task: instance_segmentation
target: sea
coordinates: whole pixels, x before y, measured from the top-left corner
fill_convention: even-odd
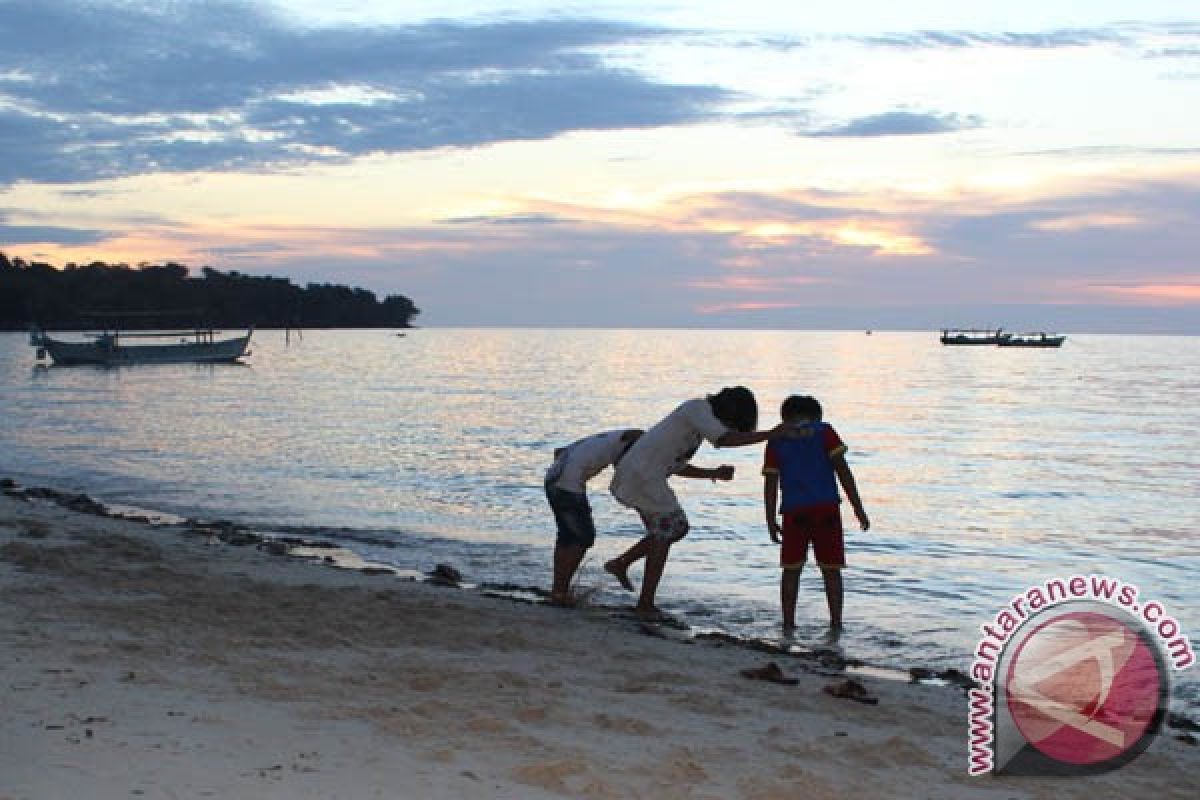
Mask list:
[[[320,538],[405,572],[452,564],[472,583],[547,587],[554,528],[541,483],[555,448],[597,431],[652,425],[685,400],[741,384],[756,392],[763,428],[777,422],[780,402],[794,392],[816,396],[843,440],[872,524],[861,533],[847,507],[846,629],[837,646],[848,656],[885,670],[969,668],[983,629],[1026,588],[1077,575],[1106,575],[1138,588],[1140,602],[1154,601],[1200,646],[1200,337],[1075,334],[1059,349],[941,346],[936,332],[507,329],[257,331],[244,364],[53,368],[39,364],[25,334],[0,334],[0,477],[88,494],[102,502],[243,525],[264,534]],[[660,606],[694,629],[779,641],[778,554],[767,533],[762,506],[761,446],[716,450],[704,444],[692,463],[735,466],[734,481],[672,480],[693,525],[690,535],[673,549],[658,597]],[[588,487],[600,535],[578,578],[594,603],[631,604],[600,566],[640,537],[638,516],[612,500],[604,472]],[[801,580],[798,643],[824,642],[827,617],[819,572],[807,570]],[[1194,715],[1200,708],[1200,667],[1174,674],[1173,704]]]

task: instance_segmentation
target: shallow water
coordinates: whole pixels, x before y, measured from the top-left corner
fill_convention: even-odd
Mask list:
[[[848,509],[846,653],[882,665],[966,666],[984,624],[1016,593],[1047,578],[1101,572],[1138,585],[1144,597],[1158,599],[1199,642],[1200,449],[1200,337],[1072,336],[1060,351],[942,347],[934,333],[468,330],[408,331],[309,331],[286,347],[282,331],[257,332],[247,366],[170,365],[114,369],[34,367],[34,353],[22,334],[0,334],[1,474],[26,482],[87,491],[102,500],[206,517],[217,515],[269,531],[314,533],[338,539],[370,559],[413,570],[449,560],[474,580],[545,585],[553,533],[540,482],[554,446],[602,429],[651,425],[684,399],[740,383],[756,390],[765,427],[789,392],[813,393],[850,447],[849,457],[873,523],[870,533],[857,532]],[[762,525],[760,447],[715,451],[705,445],[694,460],[700,465],[734,464],[739,474],[731,484],[675,480],[694,530],[674,552],[658,599],[695,626],[754,636],[778,636],[776,551]],[[580,578],[605,602],[621,601],[598,565],[638,537],[637,517],[608,498],[604,474],[591,487],[601,537]],[[802,578],[800,641],[819,641],[826,617],[818,574]],[[1182,701],[1200,706],[1194,668],[1178,684]]]

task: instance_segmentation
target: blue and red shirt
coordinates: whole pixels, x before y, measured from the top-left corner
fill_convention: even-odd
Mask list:
[[[781,513],[819,504],[839,503],[840,499],[832,459],[845,452],[847,448],[831,425],[823,422],[812,422],[795,426],[795,438],[777,438],[769,440],[765,449],[763,474],[778,474],[782,496]]]

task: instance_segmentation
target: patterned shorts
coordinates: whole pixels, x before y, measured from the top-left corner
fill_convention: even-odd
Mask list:
[[[683,539],[689,531],[689,523],[685,512],[678,508],[668,512],[658,512],[638,511],[641,517],[647,533],[651,537],[673,543]]]

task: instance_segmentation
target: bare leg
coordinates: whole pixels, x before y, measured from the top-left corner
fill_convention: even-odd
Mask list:
[[[797,602],[799,579],[802,571],[802,567],[783,569],[781,577],[780,592],[784,631],[789,632],[795,629],[795,610]]]
[[[837,568],[823,568],[821,569],[830,616],[830,627],[839,630],[842,626],[842,616],[844,592],[841,570]]]
[[[641,539],[621,555],[605,563],[604,569],[615,577],[627,591],[634,591],[634,587],[627,574],[628,568],[639,559],[647,556],[650,550],[650,537],[646,536]]]
[[[643,577],[643,582],[638,603],[636,607],[637,611],[647,613],[656,611],[655,598],[657,588],[663,574],[671,546],[671,542],[662,539],[646,537],[643,541],[647,542],[646,562]]]
[[[586,548],[575,545],[556,545],[554,550],[553,563],[553,582],[551,594],[551,600],[559,602],[570,602],[570,586],[576,572],[586,553]]]

